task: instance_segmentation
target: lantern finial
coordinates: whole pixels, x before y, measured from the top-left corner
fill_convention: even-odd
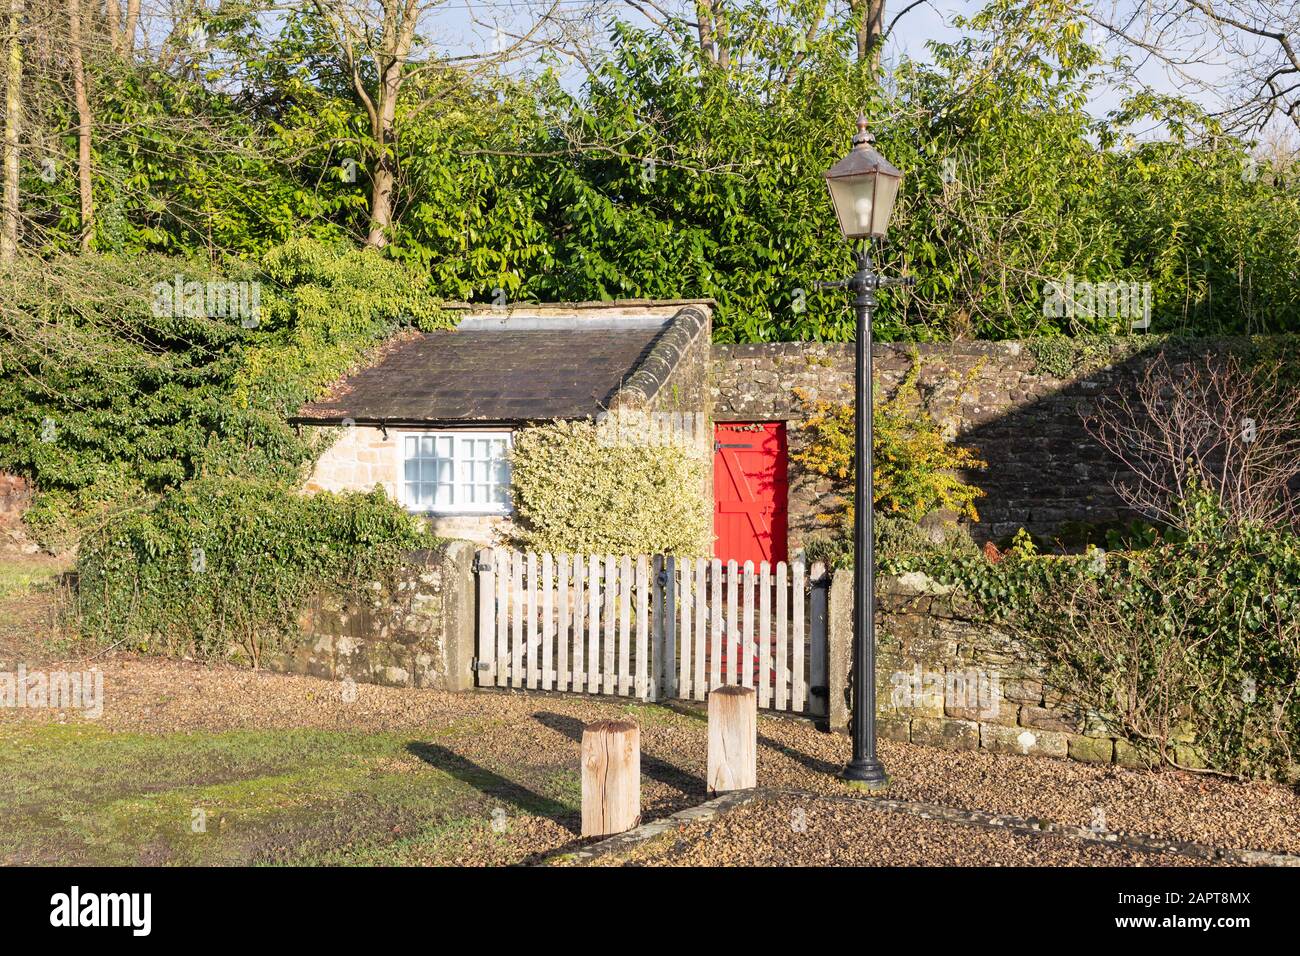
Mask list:
[[[857,132],[852,141],[852,146],[867,145],[871,145],[875,143],[875,136],[868,132],[866,116],[860,112],[857,118]]]

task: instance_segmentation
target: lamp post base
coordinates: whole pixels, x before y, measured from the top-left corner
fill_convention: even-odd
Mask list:
[[[876,760],[863,759],[851,761],[841,773],[840,777],[854,787],[872,791],[881,790],[888,786],[888,777],[882,764]]]

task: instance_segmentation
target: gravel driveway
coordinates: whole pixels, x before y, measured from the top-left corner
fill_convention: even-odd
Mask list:
[[[872,807],[870,801],[822,799],[783,795],[764,797],[709,820],[691,823],[625,854],[599,858],[595,865],[668,866],[1072,866],[1127,867],[1191,865],[1201,863],[1183,856],[1144,852],[1048,834],[1033,835],[922,818]]]
[[[577,785],[581,726],[591,720],[630,716],[642,725],[643,815],[648,821],[705,801],[706,723],[702,711],[603,699],[492,691],[461,694],[360,685],[350,701],[341,684],[310,678],[127,656],[98,662],[105,675],[105,709],[96,729],[151,735],[303,728],[402,735],[408,753],[394,761],[456,774],[483,794],[483,819],[476,824],[492,845],[482,862],[525,862],[578,843]],[[1090,826],[1103,819],[1106,829],[1226,847],[1300,853],[1300,797],[1287,787],[1240,783],[1182,773],[1129,770],[1064,761],[882,742],[881,756],[892,777],[888,797],[1053,821],[1068,826]],[[835,776],[850,754],[847,737],[820,732],[800,719],[764,715],[759,721],[759,786],[835,796],[849,792]],[[1128,852],[1063,846],[1053,838],[1032,851],[1023,836],[979,834],[951,823],[903,823],[914,847],[951,847],[952,859],[1015,863],[1033,851],[1042,861],[1112,864]],[[812,861],[842,861],[881,820],[871,807],[809,807],[814,832],[829,835],[815,846],[786,838],[753,844],[754,859],[778,859],[806,844]],[[10,722],[82,720],[76,715],[11,709],[0,714],[0,729]],[[789,806],[751,808],[734,826],[784,819]],[[502,804],[511,819],[504,837],[488,817]],[[874,854],[901,853],[878,841]],[[688,844],[684,858],[707,850]],[[475,862],[476,855],[457,855],[456,862]],[[841,831],[856,837],[830,838]]]

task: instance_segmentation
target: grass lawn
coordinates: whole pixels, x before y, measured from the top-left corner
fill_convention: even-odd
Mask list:
[[[524,789],[462,759],[437,743],[437,733],[367,733],[305,729],[156,734],[112,732],[91,724],[30,723],[0,725],[0,862],[36,864],[417,864],[467,862],[514,862],[521,857],[510,830],[537,825],[560,827],[559,819],[577,818],[580,796],[577,774],[553,773]]]
[[[0,557],[0,601],[22,591],[31,585],[52,582],[58,575],[60,567],[52,562],[35,560],[29,557],[12,559]]]

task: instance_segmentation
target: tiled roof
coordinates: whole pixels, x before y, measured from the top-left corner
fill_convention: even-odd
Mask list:
[[[615,392],[638,368],[665,329],[641,324],[626,328],[466,329],[418,334],[394,343],[375,364],[344,379],[326,397],[302,406],[293,420],[308,423],[337,423],[347,418],[357,422],[438,423],[461,421],[505,422],[593,416],[607,407]]]

